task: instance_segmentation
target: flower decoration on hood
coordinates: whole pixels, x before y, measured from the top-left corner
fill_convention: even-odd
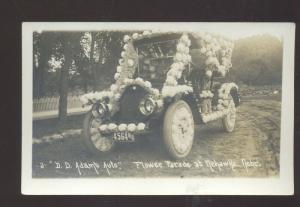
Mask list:
[[[190,93],[194,90],[191,86],[183,85],[178,85],[178,80],[180,80],[184,70],[188,67],[186,67],[191,61],[190,51],[191,41],[188,34],[184,34],[180,37],[176,46],[176,52],[174,56],[174,61],[169,70],[166,76],[166,79],[163,87],[161,93],[156,89],[152,88],[151,83],[140,78],[133,79],[134,72],[138,62],[138,56],[132,42],[144,38],[148,38],[154,35],[159,35],[160,31],[152,32],[154,31],[145,31],[141,33],[135,33],[131,35],[125,35],[123,39],[124,41],[123,50],[120,55],[119,64],[116,68],[116,72],[114,75],[115,83],[110,86],[108,90],[100,92],[90,93],[83,95],[80,99],[84,105],[106,100],[108,100],[107,104],[111,115],[118,111],[119,107],[119,101],[126,87],[133,84],[136,84],[142,87],[146,90],[157,100],[162,100],[162,98],[173,97],[178,94],[186,94]],[[195,35],[199,37],[201,46],[200,50],[202,55],[205,56],[205,68],[207,77],[211,77],[213,71],[217,71],[220,75],[224,76],[231,66],[231,55],[233,46],[232,42],[207,33],[193,33],[190,35]],[[202,97],[210,97],[213,95],[207,92],[203,92]],[[125,126],[121,126],[122,130]]]

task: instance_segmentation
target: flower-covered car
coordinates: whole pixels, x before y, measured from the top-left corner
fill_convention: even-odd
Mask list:
[[[219,36],[206,33],[191,33],[155,32],[145,31],[141,33],[136,33],[124,36],[124,45],[114,77],[115,83],[111,85],[109,89],[99,92],[86,94],[81,97],[83,104],[92,106],[84,121],[84,136],[88,147],[93,151],[102,153],[110,151],[117,142],[134,142],[139,135],[154,131],[160,130],[167,150],[172,158],[178,159],[185,157],[190,153],[193,144],[195,124],[205,124],[214,120],[221,119],[225,130],[230,133],[234,129],[236,116],[236,108],[240,102],[237,85],[233,83],[225,83],[226,75],[231,67],[231,58],[233,43]]]

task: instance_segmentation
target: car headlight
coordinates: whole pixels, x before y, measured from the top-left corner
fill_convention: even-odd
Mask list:
[[[155,111],[156,107],[156,102],[153,100],[154,99],[148,96],[144,97],[146,98],[143,98],[139,105],[139,109],[142,114],[146,116],[150,115],[151,114]]]

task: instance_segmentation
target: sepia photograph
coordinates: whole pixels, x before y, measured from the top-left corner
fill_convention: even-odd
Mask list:
[[[22,193],[29,194],[268,194],[293,194],[293,156],[294,40],[295,26],[288,23],[69,23],[23,23],[22,116]]]

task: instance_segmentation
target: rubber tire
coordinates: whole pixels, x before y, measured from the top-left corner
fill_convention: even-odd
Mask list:
[[[94,154],[106,154],[110,152],[114,149],[115,143],[113,145],[111,149],[107,151],[101,151],[96,148],[92,140],[91,141],[90,130],[90,122],[92,121],[93,117],[93,115],[91,111],[89,111],[85,116],[83,123],[83,135],[85,144],[88,150]]]
[[[193,115],[191,110],[189,106],[185,101],[181,100],[178,101],[173,103],[168,107],[164,117],[163,128],[163,138],[165,146],[169,155],[174,159],[181,159],[185,157],[189,154],[191,150],[193,145],[194,137],[188,149],[185,153],[181,154],[178,152],[176,150],[173,144],[172,137],[172,121],[174,113],[177,109],[178,107],[182,105],[187,108],[190,113],[193,120],[193,127],[195,131]]]
[[[235,123],[234,122],[234,126],[231,128],[229,125],[227,118],[226,117],[228,116],[226,116],[222,118],[222,124],[225,131],[229,133],[233,131],[235,127]],[[233,98],[232,97],[231,95],[230,98],[234,105],[235,105],[234,102]],[[235,118],[235,122],[236,122],[236,116]]]

